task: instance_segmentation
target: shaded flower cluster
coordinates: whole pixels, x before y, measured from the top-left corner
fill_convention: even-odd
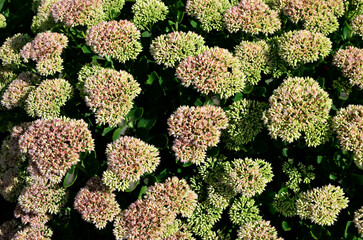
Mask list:
[[[184,32],[177,31],[168,34],[164,34],[157,37],[153,40],[150,46],[150,50],[151,54],[157,63],[165,65],[167,67],[174,67],[185,58],[189,56],[193,56],[201,53],[206,47],[204,46],[205,42],[203,37],[195,33],[190,31],[186,33]]]
[[[108,169],[103,174],[102,180],[104,184],[113,190],[118,190],[125,191],[129,186],[131,182],[138,181],[141,176],[146,173],[154,172],[160,161],[159,152],[157,148],[135,137],[124,136],[119,138],[114,142],[107,145],[106,153]]]
[[[229,32],[236,32],[241,31],[253,34],[257,34],[262,33],[266,35],[271,34],[275,32],[281,28],[281,22],[278,15],[278,11],[270,9],[268,5],[262,0],[241,0],[236,7],[234,6],[227,10],[224,15],[224,19],[227,28]]]
[[[49,228],[45,226],[39,227],[34,227],[28,226],[16,232],[11,239],[14,240],[26,240],[33,239],[50,240],[53,235],[53,231]]]
[[[223,18],[225,11],[231,7],[230,1],[226,0],[188,0],[186,4],[186,13],[191,16],[196,18],[201,22],[201,26],[203,30],[209,32],[213,30],[221,31],[225,28],[225,24]]]
[[[303,131],[305,133],[305,139],[308,146],[317,146],[327,141],[327,136],[329,129],[328,118],[329,120],[329,112],[332,105],[332,101],[329,97],[328,93],[323,90],[313,78],[289,77],[275,90],[269,99],[270,106],[268,110],[264,112],[263,117],[265,123],[269,131],[270,136],[275,139],[279,136],[283,141],[292,142],[300,137]],[[313,131],[318,127],[319,127],[319,131]]]
[[[282,167],[282,171],[287,175],[289,179],[286,183],[286,186],[292,190],[296,193],[300,191],[300,187],[301,183],[308,184],[313,180],[315,179],[314,167],[311,165],[307,166],[300,162],[297,164],[297,168],[293,163],[293,159],[289,159],[288,161],[284,163]]]
[[[349,105],[345,108],[342,108],[338,111],[336,116],[332,119],[332,128],[336,133],[341,146],[344,150],[353,152],[354,159],[356,164],[359,168],[363,169],[363,105]]]
[[[27,34],[23,34],[19,33],[17,34],[16,34],[11,37],[7,38],[0,48],[0,58],[4,67],[15,68],[19,67],[22,61],[21,60],[20,52],[23,47],[30,39],[30,38]]]
[[[111,126],[116,126],[128,113],[132,107],[134,98],[141,93],[141,89],[138,83],[134,80],[133,76],[125,71],[103,68],[96,65],[86,65],[79,73],[79,79],[87,106],[95,113],[97,124],[108,124]]]
[[[354,32],[356,34],[362,37],[363,39],[363,14],[356,16],[352,21],[351,25],[352,29]]]
[[[53,183],[59,183],[70,167],[79,161],[79,152],[92,151],[94,148],[94,144],[91,133],[88,129],[84,120],[76,120],[64,118],[54,118],[56,119],[44,120],[35,120],[20,138],[19,141],[21,152],[29,154],[30,160],[30,164],[33,168],[33,172],[38,172],[40,177],[48,180]]]
[[[355,211],[354,213],[354,217],[353,221],[358,230],[359,233],[362,238],[363,236],[363,207],[361,207],[361,208]]]
[[[228,149],[238,151],[247,143],[253,140],[254,137],[261,132],[264,126],[263,121],[261,120],[263,111],[264,111],[268,108],[268,104],[252,100],[242,99],[232,103],[225,112],[228,118],[229,124],[228,128],[224,132],[223,139]]]
[[[159,21],[161,21],[165,20],[166,16],[167,15],[169,11],[167,6],[160,0],[136,0],[132,7],[132,11],[134,15],[133,18],[132,22],[141,30],[151,30],[150,26]]]
[[[249,222],[254,222],[262,220],[262,218],[259,214],[259,210],[257,206],[255,205],[255,201],[251,198],[242,195],[239,198],[235,199],[229,210],[229,217],[232,223],[238,225],[242,225]]]
[[[291,196],[289,192],[281,192],[283,193],[276,194],[272,203],[272,205],[276,211],[282,214],[283,216],[288,217],[292,217],[296,215],[297,215],[297,210],[295,205],[296,197]]]
[[[241,70],[241,64],[238,58],[234,56],[226,49],[214,47],[196,56],[191,56],[187,57],[181,62],[176,70],[177,76],[185,87],[194,86],[198,92],[205,94],[220,94],[221,98],[228,98],[232,96],[237,92],[241,92],[245,84],[245,78],[243,73]]]
[[[80,189],[75,198],[74,204],[74,208],[80,213],[85,221],[93,223],[98,229],[102,229],[106,226],[107,222],[112,222],[116,216],[120,213],[120,207],[116,200],[116,195],[109,190],[102,182],[101,178],[97,177],[93,177],[87,181],[86,186]]]
[[[258,239],[275,240],[282,240],[284,239],[278,237],[275,227],[271,226],[269,221],[261,220],[260,221],[250,222],[248,222],[241,226],[238,232],[238,235],[237,240],[254,240]]]
[[[333,60],[333,64],[341,69],[342,72],[344,77],[348,78],[349,82],[352,86],[356,85],[357,86],[361,89],[363,89],[363,49],[351,46],[349,46],[345,49],[339,49],[335,54]]]
[[[87,30],[86,39],[86,44],[91,47],[95,53],[102,57],[108,56],[116,59],[120,62],[123,63],[131,59],[135,59],[142,50],[141,44],[138,40],[140,39],[141,33],[134,24],[129,21],[125,20],[121,20],[119,21],[104,21],[92,27]]]
[[[53,17],[51,13],[51,8],[52,10],[53,3],[61,1],[59,0],[34,0],[33,3],[33,10],[35,14],[32,21],[31,28],[32,32],[37,33],[49,30],[53,28],[56,25]]]
[[[5,16],[2,14],[0,14],[0,28],[5,28],[7,25]]]
[[[280,36],[278,40],[278,53],[281,58],[292,67],[297,67],[302,64],[313,62],[320,58],[324,58],[329,55],[332,48],[332,43],[329,38],[320,33],[316,32],[312,32],[305,30],[296,30],[287,32]]]
[[[28,224],[32,227],[38,228],[43,226],[51,219],[50,214],[40,213],[28,212],[24,211],[20,205],[18,204],[17,204],[14,211],[14,217],[16,218],[20,218],[21,222],[24,224]]]
[[[12,238],[16,233],[21,228],[16,220],[12,219],[14,220],[7,221],[1,224],[0,227],[0,239],[12,239]]]
[[[174,143],[172,149],[175,152],[176,158],[182,162],[191,162],[198,165],[203,162],[206,155],[207,148],[217,145],[219,141],[221,133],[221,129],[225,129],[228,125],[228,120],[225,113],[222,108],[213,106],[191,107],[185,106],[181,106],[168,118],[168,127],[169,135],[175,137]]]
[[[62,64],[63,60],[60,56],[63,50],[68,44],[68,40],[66,36],[60,33],[43,32],[36,35],[33,41],[28,43],[24,46],[20,52],[21,57],[24,59],[24,62],[28,62],[30,58],[31,59],[37,62],[36,67],[37,70],[40,75],[52,75],[58,72],[61,72],[63,68]]]
[[[349,202],[348,198],[344,196],[343,189],[330,184],[319,188],[314,188],[308,191],[299,194],[299,196],[296,202],[297,213],[301,218],[306,219],[310,219],[312,222],[322,226],[327,225],[333,225],[336,220],[338,215],[341,210],[347,207]]]

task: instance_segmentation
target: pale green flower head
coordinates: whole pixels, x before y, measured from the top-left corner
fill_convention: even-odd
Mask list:
[[[259,221],[249,222],[246,223],[241,226],[238,232],[238,235],[237,240],[244,240],[259,239],[278,240],[282,240],[284,239],[278,237],[276,229],[272,226],[270,225],[270,221],[260,220]]]
[[[46,31],[51,29],[56,26],[56,24],[53,17],[51,12],[53,3],[57,2],[59,0],[33,0],[33,10],[35,13],[32,20],[31,29],[33,33],[38,33]]]
[[[7,25],[5,16],[2,14],[0,14],[0,28],[5,28]]]
[[[29,41],[30,41],[30,37],[26,34],[23,34],[19,33],[17,34],[16,34],[11,37],[7,38],[0,48],[0,58],[2,62],[2,66],[13,69],[18,68],[22,62],[20,54],[20,52],[24,45]]]
[[[255,203],[255,201],[251,198],[242,195],[239,198],[235,199],[229,210],[229,216],[232,223],[238,225],[243,225],[244,223],[257,221],[262,220],[262,218],[259,214],[259,210]]]
[[[296,215],[297,215],[297,210],[295,205],[295,201],[296,201],[295,197],[290,196],[290,193],[288,192],[283,192],[279,194],[276,194],[272,203],[272,205],[276,211],[282,214],[283,216],[288,217],[292,217]]]
[[[134,15],[132,22],[141,30],[150,30],[151,26],[156,23],[156,22],[165,20],[166,16],[168,13],[168,7],[160,0],[136,0],[136,1],[132,7],[132,11]]]
[[[308,184],[313,180],[315,179],[314,167],[311,165],[307,166],[300,162],[295,166],[297,164],[294,164],[293,159],[289,159],[288,161],[283,164],[282,171],[287,175],[289,179],[286,183],[286,186],[292,190],[297,194],[300,190],[301,183]]]

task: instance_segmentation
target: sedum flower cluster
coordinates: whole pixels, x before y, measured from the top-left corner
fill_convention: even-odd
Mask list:
[[[254,222],[262,220],[262,218],[259,214],[259,210],[255,203],[255,201],[251,198],[250,198],[243,195],[236,199],[235,199],[229,210],[229,217],[232,223],[240,226],[246,223],[250,222]]]
[[[24,45],[24,46],[20,52],[21,57],[23,58],[26,63],[31,59],[36,62],[36,68],[39,74],[45,76],[54,74],[63,70],[63,65],[62,67],[63,60],[60,55],[61,55],[62,51],[68,44],[68,40],[66,36],[60,33],[44,32],[36,35],[36,37],[30,42]]]
[[[363,236],[363,207],[360,208],[354,212],[354,217],[353,221],[358,230],[359,233],[362,238]]]
[[[308,78],[296,77],[289,77],[275,90],[269,99],[270,106],[269,109],[264,112],[263,117],[265,123],[269,131],[270,136],[275,139],[279,136],[282,140],[290,143],[299,138],[304,131],[305,135],[305,139],[309,147],[313,146],[317,146],[327,141],[327,138],[329,130],[329,123],[328,125],[329,114],[332,104],[332,100],[329,98],[328,93],[324,91],[314,79],[307,77]]]
[[[330,184],[319,188],[314,188],[308,191],[300,193],[296,202],[297,214],[303,219],[310,219],[314,223],[322,226],[326,225],[331,226],[337,219],[338,214],[341,210],[348,207],[348,198],[344,196],[343,189]]]
[[[14,240],[24,240],[33,239],[50,240],[53,235],[53,231],[49,228],[45,226],[39,227],[35,227],[27,226],[22,229],[18,231],[13,235],[11,239]]]
[[[133,18],[132,22],[141,30],[151,30],[151,26],[156,22],[165,20],[166,16],[167,15],[169,11],[167,6],[160,0],[136,0],[132,7],[132,11],[134,15]]]
[[[357,16],[352,20],[351,25],[352,29],[354,33],[362,37],[363,39],[363,14]]]
[[[96,65],[86,65],[81,70],[78,77],[87,106],[96,114],[96,124],[108,124],[111,126],[117,126],[117,124],[121,122],[132,108],[134,98],[141,93],[141,89],[138,83],[134,80],[133,76],[125,71],[117,71],[113,69],[103,68]]]
[[[292,217],[297,215],[297,210],[295,204],[297,197],[295,196],[290,196],[292,195],[288,192],[282,192],[277,194],[276,194],[272,203],[273,208],[278,212],[282,214],[283,216],[288,217]]]
[[[345,49],[339,49],[335,54],[333,60],[333,64],[338,67],[341,68],[342,74],[347,78],[348,78],[350,85],[360,87],[358,88],[363,89],[363,49],[358,48],[353,46],[349,46]]]
[[[258,220],[260,221],[248,222],[242,225],[238,231],[238,235],[237,240],[254,240],[258,239],[275,240],[282,240],[284,239],[278,237],[275,227],[271,226],[269,221],[262,220]]]
[[[226,49],[214,47],[196,56],[190,56],[185,58],[179,65],[176,70],[177,77],[182,81],[182,85],[186,87],[193,85],[197,91],[207,95],[208,94],[220,94],[221,98],[228,98],[232,96],[237,92],[241,92],[245,84],[245,78],[243,73],[241,70],[241,64],[238,58],[234,56]]]
[[[207,48],[204,46],[205,42],[203,37],[195,33],[190,31],[186,33],[180,31],[176,31],[168,34],[163,34],[153,39],[150,47],[150,51],[157,64],[162,64],[168,67],[175,67],[184,59],[189,56],[193,56],[199,54]]]
[[[29,212],[24,211],[20,204],[17,204],[14,211],[14,217],[16,218],[20,218],[21,222],[24,224],[28,224],[32,227],[33,227],[37,228],[42,227],[50,220],[51,216],[50,214],[44,213],[36,213],[31,211]],[[60,200],[64,199],[65,200],[66,198],[57,193],[61,193],[59,192],[55,192],[54,197],[61,197]],[[51,195],[52,198],[53,196],[52,191],[46,191],[42,192],[47,196]],[[61,207],[63,207],[63,203],[61,201]],[[40,192],[35,192],[38,193]]]
[[[20,54],[19,54],[24,45],[29,41],[30,41],[30,37],[26,34],[23,34],[20,33],[16,34],[11,37],[7,38],[0,48],[0,58],[2,62],[2,66],[13,69],[19,67],[22,61],[21,58]]]
[[[262,33],[266,35],[272,34],[281,28],[281,22],[278,15],[278,11],[270,9],[268,5],[262,0],[241,0],[236,7],[234,6],[227,10],[224,15],[224,19],[227,28],[229,32],[236,32],[241,31],[255,35],[256,34]]]
[[[203,162],[206,155],[206,151],[208,147],[216,146],[219,141],[221,133],[221,129],[225,129],[228,125],[228,120],[225,113],[222,108],[214,106],[191,107],[185,106],[181,106],[170,116],[167,122],[168,126],[169,135],[175,137],[172,149],[175,152],[176,158],[182,162],[191,162],[198,165]]]
[[[159,152],[157,148],[135,137],[124,136],[119,138],[114,142],[107,145],[106,153],[107,159],[107,170],[103,174],[102,180],[104,184],[112,190],[124,191],[129,187],[130,183],[138,181],[141,176],[146,173],[154,172],[160,161]]]
[[[2,28],[6,28],[7,24],[6,21],[6,17],[2,14],[0,14],[0,30]]]
[[[345,108],[342,108],[338,111],[336,116],[332,119],[332,127],[337,136],[339,140],[340,144],[344,150],[353,152],[354,159],[356,164],[359,168],[363,169],[363,105],[349,105]]]
[[[32,9],[35,14],[33,17],[31,27],[32,32],[37,33],[46,31],[51,29],[56,25],[53,17],[51,13],[52,7],[55,2],[59,2],[59,0],[33,0],[33,5]]]
[[[320,33],[316,32],[312,32],[305,30],[296,30],[287,32],[280,36],[278,40],[278,53],[282,60],[283,60],[290,66],[294,68],[300,65],[316,61],[320,58],[324,58],[329,55],[332,48],[332,43],[329,38]]]
[[[282,167],[282,171],[287,175],[289,179],[286,183],[286,186],[294,192],[297,193],[300,191],[300,187],[301,183],[308,184],[313,180],[315,179],[314,167],[311,165],[307,166],[300,162],[295,166],[294,167],[293,160],[294,159],[289,159],[288,161],[284,163]]]
[[[87,30],[86,39],[86,44],[91,47],[95,53],[102,57],[109,57],[117,59],[119,62],[123,63],[131,59],[135,59],[142,50],[142,47],[139,41],[141,34],[135,25],[131,22],[127,20],[121,20],[117,21],[104,21],[92,27]]]
[[[263,121],[261,120],[263,111],[265,111],[269,106],[265,103],[252,100],[242,99],[231,104],[225,112],[228,118],[229,123],[228,127],[224,132],[223,139],[228,149],[238,151],[247,143],[253,140],[254,137],[261,132],[264,127]]]

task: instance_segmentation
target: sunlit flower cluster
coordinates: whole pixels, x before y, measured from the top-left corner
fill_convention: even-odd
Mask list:
[[[102,68],[98,66],[86,65],[79,73],[79,80],[82,86],[82,90],[87,106],[95,113],[97,124],[108,124],[111,126],[115,126],[124,119],[133,106],[133,101],[136,96],[140,94],[141,89],[138,83],[134,80],[133,76],[125,71],[117,71],[113,69]]]
[[[56,119],[44,120],[35,120],[20,138],[19,145],[22,153],[27,153],[34,168],[38,171],[42,178],[47,179],[54,183],[59,183],[70,167],[79,161],[79,152],[92,151],[94,148],[94,144],[90,130],[88,130],[86,122],[83,120],[76,120],[64,118],[54,118]]]
[[[344,77],[348,78],[349,82],[352,86],[357,86],[361,89],[363,89],[363,49],[351,46],[349,46],[345,49],[339,49],[335,54],[333,60],[333,64],[341,69],[342,72]]]
[[[214,47],[196,56],[191,56],[187,57],[181,62],[176,70],[177,76],[185,87],[194,86],[197,91],[207,95],[208,94],[220,94],[221,98],[228,98],[232,96],[237,92],[241,92],[245,84],[245,78],[243,73],[241,70],[241,64],[238,58],[234,56],[226,49]]]
[[[238,225],[242,225],[248,222],[253,222],[262,220],[262,218],[259,214],[259,210],[255,203],[255,201],[251,198],[242,195],[238,198],[234,200],[233,204],[230,206],[229,211],[229,216],[232,223]]]
[[[58,72],[61,72],[63,68],[63,60],[60,56],[63,50],[67,46],[68,42],[67,38],[64,34],[58,33],[44,32],[36,35],[33,41],[30,42],[25,45],[20,52],[21,57],[24,59],[24,62],[28,62],[30,58],[31,59],[36,62],[36,69],[40,75],[52,75]]]
[[[23,34],[19,33],[17,34],[16,34],[11,37],[7,38],[0,48],[0,58],[2,62],[2,65],[6,67],[15,68],[19,67],[22,61],[19,53],[20,51],[23,47],[30,39],[30,38],[27,34]]]
[[[275,32],[281,28],[281,22],[278,15],[278,11],[270,9],[268,5],[262,0],[241,0],[236,7],[234,6],[227,10],[224,16],[224,20],[227,28],[229,32],[236,32],[241,31],[253,34],[257,34],[262,33],[266,35],[271,34]]]
[[[314,188],[308,191],[299,194],[299,196],[296,202],[297,213],[301,218],[306,219],[310,219],[312,222],[322,226],[327,225],[329,226],[334,224],[340,211],[348,206],[349,199],[344,196],[343,189],[330,184],[319,188]]]
[[[316,61],[320,58],[324,58],[329,55],[332,48],[332,43],[329,38],[320,33],[316,32],[312,32],[304,30],[294,31],[290,31],[283,34],[278,40],[278,53],[281,58],[292,67],[297,67],[302,64],[310,63]]]
[[[86,186],[80,189],[75,198],[74,204],[74,208],[80,213],[85,221],[93,223],[98,229],[102,229],[106,226],[107,222],[112,222],[116,216],[120,213],[120,207],[116,200],[116,195],[104,185],[99,177],[93,177],[87,181]]]
[[[2,14],[0,14],[0,28],[5,28],[7,25],[5,16]]]
[[[260,220],[261,221],[248,222],[242,225],[240,228],[238,232],[238,236],[237,240],[254,240],[258,239],[275,240],[282,240],[284,239],[278,237],[276,229],[272,226],[270,225],[270,221]]]
[[[153,40],[150,46],[150,50],[151,54],[155,60],[159,64],[163,64],[168,67],[174,67],[178,64],[188,56],[196,55],[201,53],[206,47],[204,46],[205,42],[203,37],[195,33],[190,31],[186,33],[184,32],[177,31],[168,34],[164,34],[157,37]]]
[[[231,7],[230,1],[226,0],[188,0],[186,4],[186,13],[191,16],[194,17],[200,21],[202,26],[203,30],[209,32],[213,30],[221,31],[225,28],[225,24],[223,18],[225,11]]]
[[[142,35],[135,25],[129,21],[125,20],[118,21],[103,21],[87,30],[86,39],[86,44],[91,47],[95,53],[102,57],[108,56],[114,58],[123,63],[131,59],[135,59],[142,50],[141,42],[140,44],[139,40]]]
[[[14,211],[14,217],[16,218],[20,218],[21,222],[24,224],[28,224],[32,227],[38,228],[43,226],[49,221],[51,217],[50,214],[40,213],[28,212],[24,211],[20,205],[18,204],[17,204]]]
[[[308,184],[313,180],[315,179],[314,167],[311,165],[307,166],[300,162],[298,162],[297,166],[294,166],[293,161],[293,159],[290,159],[284,163],[282,167],[282,171],[287,175],[289,179],[286,183],[286,186],[292,190],[296,193],[300,191],[300,187],[301,183]]]
[[[60,1],[58,0],[34,0],[33,3],[33,10],[35,14],[32,21],[31,28],[32,32],[37,33],[49,30],[55,26],[55,22],[53,16],[51,15],[51,11],[53,4],[54,3]]]
[[[179,239],[192,240],[196,240],[193,236],[192,234],[187,227],[185,223],[178,219],[176,219],[172,224],[167,226],[166,231],[163,233],[162,240],[174,240]]]
[[[107,145],[106,153],[108,169],[103,174],[102,180],[104,184],[113,190],[125,191],[129,186],[131,182],[138,181],[141,176],[146,173],[154,172],[160,161],[159,152],[157,148],[135,137],[124,136],[119,138],[114,142]]]
[[[351,26],[355,34],[356,34],[362,37],[363,39],[363,14],[356,16],[352,21]]]
[[[45,226],[39,227],[34,227],[28,226],[16,232],[11,239],[14,240],[26,240],[33,239],[50,240],[53,235],[53,231],[49,228]]]
[[[363,105],[349,105],[345,108],[341,108],[333,119],[332,125],[333,129],[336,133],[339,140],[340,144],[344,150],[353,152],[354,157],[356,165],[363,170]]]
[[[210,106],[195,107],[181,106],[168,118],[169,135],[175,137],[174,143],[172,148],[176,155],[176,158],[182,162],[191,162],[198,165],[203,162],[205,157],[207,148],[217,145],[219,141],[221,133],[221,129],[225,129],[228,125],[228,120],[226,115],[222,108],[208,105]]]
[[[362,238],[363,236],[363,207],[361,207],[361,208],[355,211],[354,213],[354,217],[353,221],[358,230],[359,233]]]
[[[247,143],[253,140],[254,137],[261,132],[264,127],[263,121],[261,120],[263,111],[264,111],[268,108],[268,104],[252,100],[242,99],[231,104],[226,111],[225,111],[229,121],[229,125],[225,132],[224,131],[223,139],[226,144],[226,147],[232,150],[238,151]]]
[[[313,78],[289,77],[275,90],[269,99],[270,106],[268,110],[264,112],[263,119],[269,131],[270,136],[275,139],[279,136],[283,141],[292,142],[300,137],[303,131],[305,134],[305,139],[308,139],[307,144],[309,146],[317,146],[327,141],[325,132],[327,132],[329,128],[328,122],[330,109],[332,105],[332,101],[329,97],[328,93],[323,90]],[[325,126],[324,131],[319,132],[313,131],[319,124]]]
[[[139,29],[143,30],[148,29],[146,30],[151,30],[151,26],[156,22],[165,20],[166,16],[167,15],[169,11],[167,6],[160,0],[136,0],[132,7],[132,11],[134,15],[132,21]]]

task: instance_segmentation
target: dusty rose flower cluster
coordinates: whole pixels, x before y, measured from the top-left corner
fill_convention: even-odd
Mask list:
[[[361,208],[355,211],[354,213],[354,217],[353,221],[358,230],[359,233],[362,238],[363,236],[363,207],[361,207]]]
[[[339,49],[335,54],[333,60],[333,64],[341,69],[342,72],[344,77],[348,78],[349,82],[352,86],[357,86],[361,89],[363,89],[363,49],[351,46],[349,46],[345,49]]]
[[[352,21],[351,26],[355,34],[356,34],[362,37],[363,39],[363,14],[356,16]]]
[[[51,13],[53,3],[60,1],[58,0],[34,0],[32,9],[35,14],[32,21],[31,28],[32,32],[37,33],[49,30],[55,26],[56,25],[53,17]]]
[[[228,119],[222,108],[213,106],[191,107],[185,106],[181,106],[168,118],[168,127],[169,135],[175,137],[172,149],[175,152],[176,158],[182,162],[192,162],[198,165],[203,162],[205,157],[207,148],[217,145],[219,141],[221,133],[221,129],[225,129],[228,125]]]
[[[88,130],[87,125],[83,120],[76,120],[64,118],[54,118],[56,119],[42,120],[35,120],[20,138],[19,141],[21,152],[29,154],[30,160],[30,164],[33,168],[32,172],[34,173],[38,172],[39,176],[44,179],[48,179],[51,183],[59,183],[70,167],[79,161],[79,152],[92,151],[94,148],[94,144],[90,130]]]
[[[33,239],[50,240],[53,235],[53,231],[49,228],[45,226],[39,227],[34,227],[28,226],[16,232],[11,239],[14,240],[26,240]]]
[[[37,62],[36,67],[39,74],[45,76],[54,74],[58,72],[61,72],[63,68],[62,64],[63,60],[60,56],[63,50],[68,44],[68,40],[66,36],[60,33],[43,32],[36,35],[33,41],[28,43],[24,46],[20,52],[21,57],[24,59],[24,62],[28,62],[30,58],[31,59]]]
[[[118,21],[103,21],[87,30],[86,39],[86,44],[91,47],[95,53],[102,57],[108,56],[116,59],[120,62],[123,63],[131,59],[135,59],[142,50],[142,46],[139,40],[141,36],[140,32],[134,24],[129,21],[125,20]]]
[[[21,62],[21,58],[20,54],[19,54],[24,45],[29,41],[30,41],[30,37],[26,34],[23,34],[19,33],[17,34],[16,34],[11,37],[7,38],[0,48],[0,58],[2,62],[2,66],[10,68],[16,68],[20,66]]]
[[[253,34],[257,34],[262,33],[266,35],[271,34],[275,32],[281,28],[281,22],[278,15],[278,11],[270,9],[268,5],[262,0],[241,0],[236,7],[234,6],[227,10],[224,15],[224,19],[227,28],[229,32],[236,32],[241,31]]]
[[[109,144],[107,146],[106,152],[108,169],[103,174],[102,180],[104,184],[113,190],[117,189],[123,191],[127,189],[131,182],[138,181],[141,176],[146,173],[154,172],[160,161],[159,152],[157,148],[135,137],[124,136]]]
[[[14,217],[16,218],[20,218],[21,222],[24,224],[28,224],[28,222],[31,227],[35,227],[36,228],[44,226],[50,219],[50,214],[40,213],[36,213],[32,211],[28,212],[24,211],[20,205],[18,204],[17,204],[14,211]],[[50,193],[51,195],[51,191],[45,191],[46,193]],[[57,197],[56,194],[55,197]]]
[[[120,213],[120,207],[116,200],[116,195],[109,190],[108,187],[103,184],[101,178],[97,177],[93,177],[87,181],[86,186],[80,189],[75,198],[74,204],[74,208],[80,213],[85,221],[93,223],[98,229],[102,229],[106,226],[107,222],[112,222],[116,216]]]
[[[237,92],[241,92],[245,84],[245,78],[243,73],[241,70],[241,64],[238,58],[234,56],[226,49],[214,47],[196,56],[191,56],[187,57],[181,62],[176,70],[177,76],[185,87],[194,86],[198,92],[205,94],[220,94],[221,98],[228,98],[232,96]]]
[[[284,239],[278,237],[275,227],[271,226],[269,221],[261,220],[260,221],[250,222],[243,224],[240,228],[238,232],[238,236],[237,240],[254,240],[258,239],[271,240],[282,240]]]

